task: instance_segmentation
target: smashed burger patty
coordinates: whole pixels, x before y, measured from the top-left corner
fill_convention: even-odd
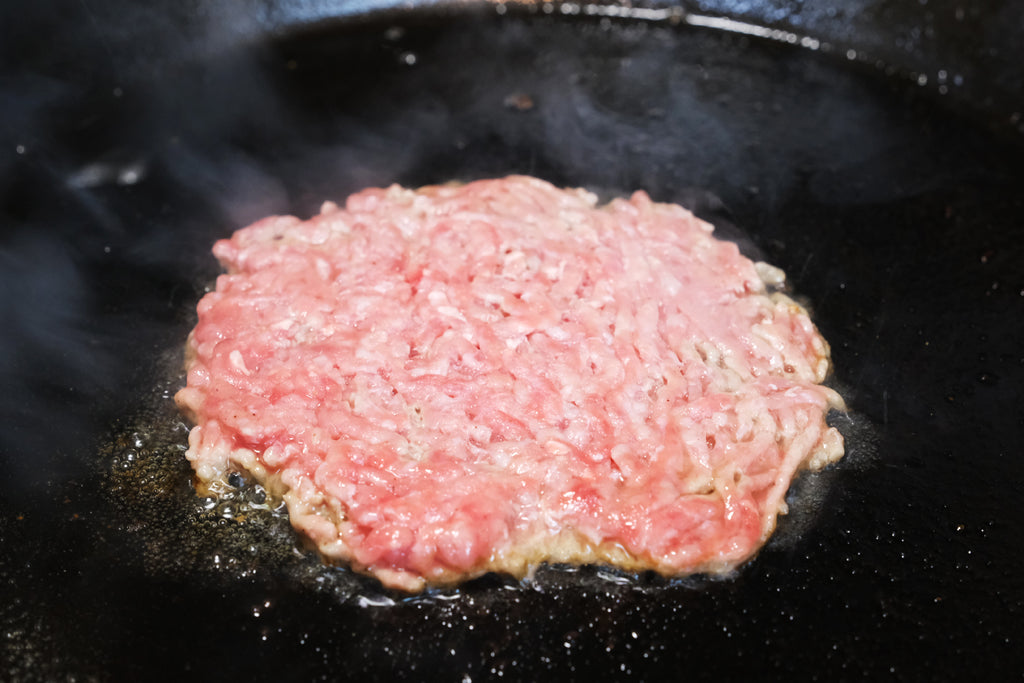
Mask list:
[[[769,288],[782,282],[781,270],[745,259],[734,244],[713,238],[712,227],[679,206],[652,202],[643,191],[598,208],[595,196],[583,190],[562,190],[536,178],[510,177],[419,189],[367,189],[305,221],[292,217],[268,217],[215,244],[214,253],[227,271],[198,305],[198,322],[187,344],[187,385],[175,399],[194,422],[187,455],[200,482],[209,486],[243,469],[286,501],[292,524],[312,540],[324,556],[375,576],[386,586],[412,591],[496,571],[522,576],[542,562],[601,563],[671,575],[728,571],[757,552],[786,510],[785,491],[800,468],[818,468],[842,456],[842,437],[824,421],[828,409],[841,406],[839,395],[820,385],[829,369],[829,348],[799,304]]]

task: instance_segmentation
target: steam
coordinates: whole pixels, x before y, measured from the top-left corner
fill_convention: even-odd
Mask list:
[[[0,424],[5,425],[0,440],[8,480],[43,485],[50,481],[82,473],[83,466],[66,454],[77,449],[79,436],[89,427],[88,405],[101,397],[107,380],[115,370],[114,359],[103,347],[103,338],[88,326],[85,312],[90,309],[88,287],[69,247],[37,232],[3,245],[0,251],[0,314],[6,330],[0,337],[0,384],[6,389],[0,401]]]

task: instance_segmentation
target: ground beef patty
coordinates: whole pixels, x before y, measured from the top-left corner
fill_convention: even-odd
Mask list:
[[[800,306],[766,286],[780,283],[781,271],[743,258],[734,244],[712,238],[712,227],[679,206],[652,202],[643,191],[598,208],[595,196],[583,190],[562,190],[535,178],[513,177],[459,185],[365,190],[305,221],[292,217],[268,217],[216,244],[213,251],[228,271],[198,305],[198,323],[187,343],[188,381],[175,399],[194,422],[187,453],[200,481],[208,485],[244,469],[286,501],[293,525],[310,537],[323,554],[407,591],[460,580],[492,570],[522,575],[541,562],[602,563],[669,574],[727,571],[753,555],[772,531],[790,481],[801,467],[819,467],[842,456],[842,437],[824,421],[828,409],[842,404],[835,392],[819,385],[829,368],[829,349]]]

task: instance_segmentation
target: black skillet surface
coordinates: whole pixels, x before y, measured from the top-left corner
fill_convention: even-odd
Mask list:
[[[951,105],[941,94],[838,54],[678,24],[478,10],[393,15],[224,48],[196,47],[192,60],[154,55],[176,40],[51,44],[5,80],[0,251],[2,270],[3,483],[0,498],[0,675],[3,680],[390,680],[765,678],[948,680],[1019,678],[1024,670],[1020,385],[1024,304],[1024,166],[1021,143],[986,106]],[[834,421],[847,435],[848,457],[823,475],[806,479],[769,547],[734,578],[672,580],[595,570],[545,569],[530,583],[485,576],[462,589],[409,598],[384,592],[372,581],[320,565],[250,486],[218,503],[195,498],[181,453],[185,433],[169,401],[195,302],[217,271],[207,251],[213,240],[268,212],[312,213],[321,200],[392,180],[408,185],[524,172],[611,195],[645,187],[656,199],[694,204],[755,252],[785,269],[833,347],[836,380],[852,410]]]

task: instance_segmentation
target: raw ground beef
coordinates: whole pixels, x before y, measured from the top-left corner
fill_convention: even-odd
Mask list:
[[[828,409],[843,404],[833,391],[820,385],[829,369],[829,349],[801,307],[769,286],[781,282],[781,271],[743,258],[734,244],[714,239],[711,226],[679,206],[652,202],[643,191],[598,208],[596,197],[584,190],[561,190],[536,178],[512,177],[459,185],[365,190],[305,221],[292,217],[267,217],[214,246],[214,253],[228,271],[198,305],[199,319],[187,346],[188,385],[175,398],[194,423],[187,452],[200,482],[209,485],[243,469],[287,501],[291,521],[329,558],[376,576],[386,585],[412,591],[493,571],[524,575],[541,562],[603,563],[670,574],[728,571],[752,556],[771,534],[792,478],[803,467],[820,467],[842,456],[842,437],[824,421]]]

